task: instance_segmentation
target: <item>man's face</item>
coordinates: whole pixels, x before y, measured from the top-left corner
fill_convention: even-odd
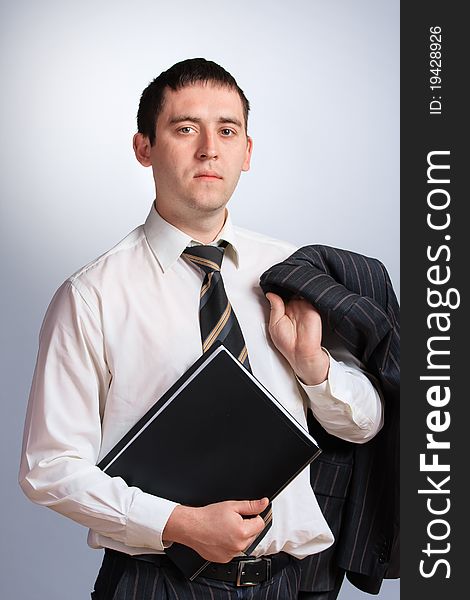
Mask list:
[[[147,146],[148,156],[147,164],[138,157],[142,164],[152,165],[156,189],[157,207],[160,213],[166,220],[177,224],[219,211],[225,207],[238,182],[241,172],[249,169],[252,145],[251,139],[246,135],[242,103],[237,91],[207,83],[188,86],[176,91],[166,89],[163,107],[156,124],[156,140],[153,147]]]

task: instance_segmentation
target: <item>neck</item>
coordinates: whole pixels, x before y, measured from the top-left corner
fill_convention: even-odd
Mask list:
[[[160,216],[176,228],[190,236],[191,238],[204,244],[209,244],[215,240],[223,227],[226,219],[227,212],[224,206],[222,208],[209,214],[205,213],[198,218],[196,217],[190,220],[186,217],[175,214],[168,215],[160,210],[155,202],[155,207]]]

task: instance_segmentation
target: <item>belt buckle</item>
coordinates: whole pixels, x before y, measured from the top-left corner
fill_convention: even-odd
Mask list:
[[[236,587],[252,586],[259,585],[260,581],[255,582],[243,580],[245,573],[244,569],[247,564],[262,563],[266,563],[266,577],[265,581],[271,579],[271,559],[267,558],[257,558],[255,559],[239,560],[237,567]]]

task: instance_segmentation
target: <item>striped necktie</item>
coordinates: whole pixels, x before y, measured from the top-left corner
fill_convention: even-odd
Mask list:
[[[241,329],[235,314],[226,294],[220,271],[225,247],[205,246],[187,247],[183,254],[189,261],[201,269],[205,273],[200,293],[199,316],[203,354],[217,341],[221,341],[226,348],[251,372],[246,346]]]
[[[219,339],[223,344],[245,367],[251,374],[251,370],[246,346],[240,326],[226,294],[220,271],[226,245],[225,241],[223,246],[216,246],[200,245],[186,248],[183,253],[184,257],[203,271],[205,275],[202,284],[200,296],[199,316],[203,354]],[[272,506],[270,502],[268,506],[260,515],[266,523],[265,527],[248,549],[248,554],[256,547],[272,525]]]

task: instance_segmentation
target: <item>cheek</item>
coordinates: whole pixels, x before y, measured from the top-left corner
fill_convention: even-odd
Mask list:
[[[245,170],[245,155],[241,153],[236,154],[238,155],[232,156],[230,164],[228,166],[230,180],[235,186],[240,177],[242,171]]]
[[[176,178],[177,178],[182,176],[193,168],[193,163],[192,159],[193,153],[189,144],[182,147],[178,147],[169,149],[164,161],[166,165],[167,169],[171,170],[172,174]]]
[[[171,149],[161,151],[154,161],[154,172],[157,178],[163,182],[163,180],[170,182],[178,181],[184,169],[181,157],[180,157],[176,151]]]
[[[225,181],[227,194],[230,196],[232,195],[238,183],[241,174],[239,170],[231,173],[230,177],[226,177]]]

